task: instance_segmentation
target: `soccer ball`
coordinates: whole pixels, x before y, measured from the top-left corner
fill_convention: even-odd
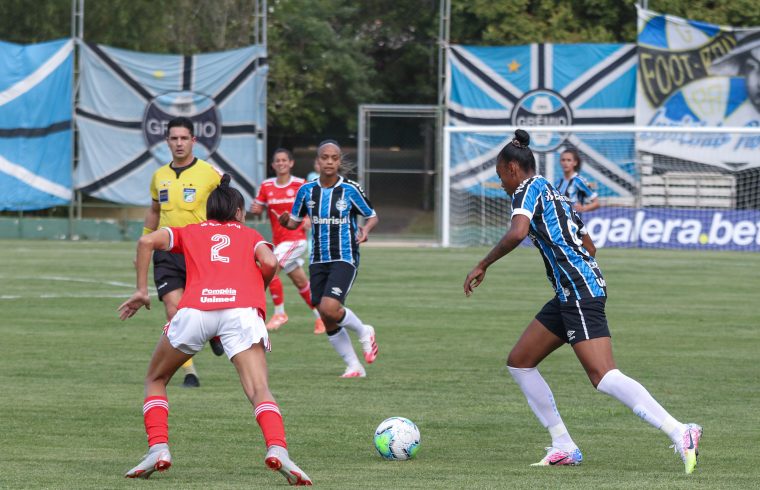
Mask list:
[[[411,420],[401,417],[390,417],[379,424],[374,435],[374,441],[375,447],[380,455],[384,458],[390,460],[407,460],[412,458],[418,453],[420,442],[420,433],[418,428]]]

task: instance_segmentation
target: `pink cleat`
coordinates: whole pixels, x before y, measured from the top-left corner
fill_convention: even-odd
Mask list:
[[[314,326],[314,335],[318,335],[326,332],[325,328],[324,323],[321,318],[317,318],[315,321]]]
[[[359,339],[361,344],[364,355],[365,361],[369,364],[373,363],[376,359],[378,354],[378,347],[375,338],[375,332],[374,328],[370,325],[365,325],[370,332],[364,337]]]
[[[548,454],[538,463],[531,464],[531,466],[556,466],[569,465],[571,466],[580,465],[583,459],[581,451],[577,448],[572,451],[567,451],[552,447],[545,448]]]
[[[273,315],[269,322],[267,322],[266,327],[269,331],[280,329],[279,328],[283,325],[288,322],[288,316],[284,313],[279,313]]]

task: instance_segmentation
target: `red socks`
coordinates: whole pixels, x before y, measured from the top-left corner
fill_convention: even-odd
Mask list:
[[[279,276],[275,275],[275,276],[269,284],[269,288],[273,303],[276,306],[282,305],[284,303],[284,299],[283,286]]]
[[[275,445],[287,448],[284,425],[278,406],[274,401],[264,401],[255,407],[254,411],[256,419],[262,431],[265,440],[266,448]]]
[[[168,398],[161,396],[150,396],[144,399],[143,411],[145,427],[148,439],[148,445],[151,446],[161,443],[168,443]]]
[[[306,282],[308,283],[303,288],[298,291],[300,295],[310,308],[314,307],[311,303],[310,282]]]

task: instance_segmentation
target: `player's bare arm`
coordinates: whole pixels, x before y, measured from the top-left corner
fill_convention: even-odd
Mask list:
[[[263,213],[264,209],[263,205],[256,202],[253,202],[251,206],[250,211],[253,215],[259,216]]]
[[[131,317],[143,306],[150,310],[150,299],[147,287],[149,266],[152,256],[153,250],[168,250],[170,243],[170,233],[165,229],[161,229],[143,236],[138,240],[137,249],[137,253],[135,261],[136,273],[136,290],[129,299],[119,306],[118,310],[120,319],[124,320]]]
[[[356,237],[357,243],[362,243],[367,241],[370,232],[377,224],[379,220],[377,216],[372,216],[366,220],[364,226],[359,226],[357,232]]]
[[[582,242],[583,246],[593,258],[596,254],[596,248],[592,240],[588,234],[584,234],[583,236],[582,234]]]
[[[257,246],[255,252],[255,258],[261,272],[265,290],[269,285],[269,284],[276,274],[278,266],[278,260],[267,244],[262,246]]]
[[[470,296],[475,288],[482,283],[485,277],[486,271],[489,266],[516,248],[525,238],[528,234],[530,221],[525,215],[515,215],[512,219],[511,226],[509,230],[485,257],[473,269],[466,277],[464,285],[464,292],[466,296]]]

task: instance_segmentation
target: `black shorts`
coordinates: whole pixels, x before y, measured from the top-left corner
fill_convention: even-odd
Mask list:
[[[154,275],[154,280],[159,300],[162,300],[163,296],[172,291],[185,288],[186,278],[186,268],[184,255],[180,254],[176,254],[164,251],[155,251],[153,255]]]
[[[547,303],[535,317],[540,322],[550,331],[567,343],[573,345],[584,340],[603,337],[611,337],[605,313],[606,297],[602,297],[574,300],[562,303],[556,296]]]
[[[349,263],[341,261],[330,262],[311,264],[309,268],[310,276],[311,302],[313,306],[317,306],[320,302],[323,296],[335,299],[344,304],[347,296],[352,286],[357,274],[357,268]]]

